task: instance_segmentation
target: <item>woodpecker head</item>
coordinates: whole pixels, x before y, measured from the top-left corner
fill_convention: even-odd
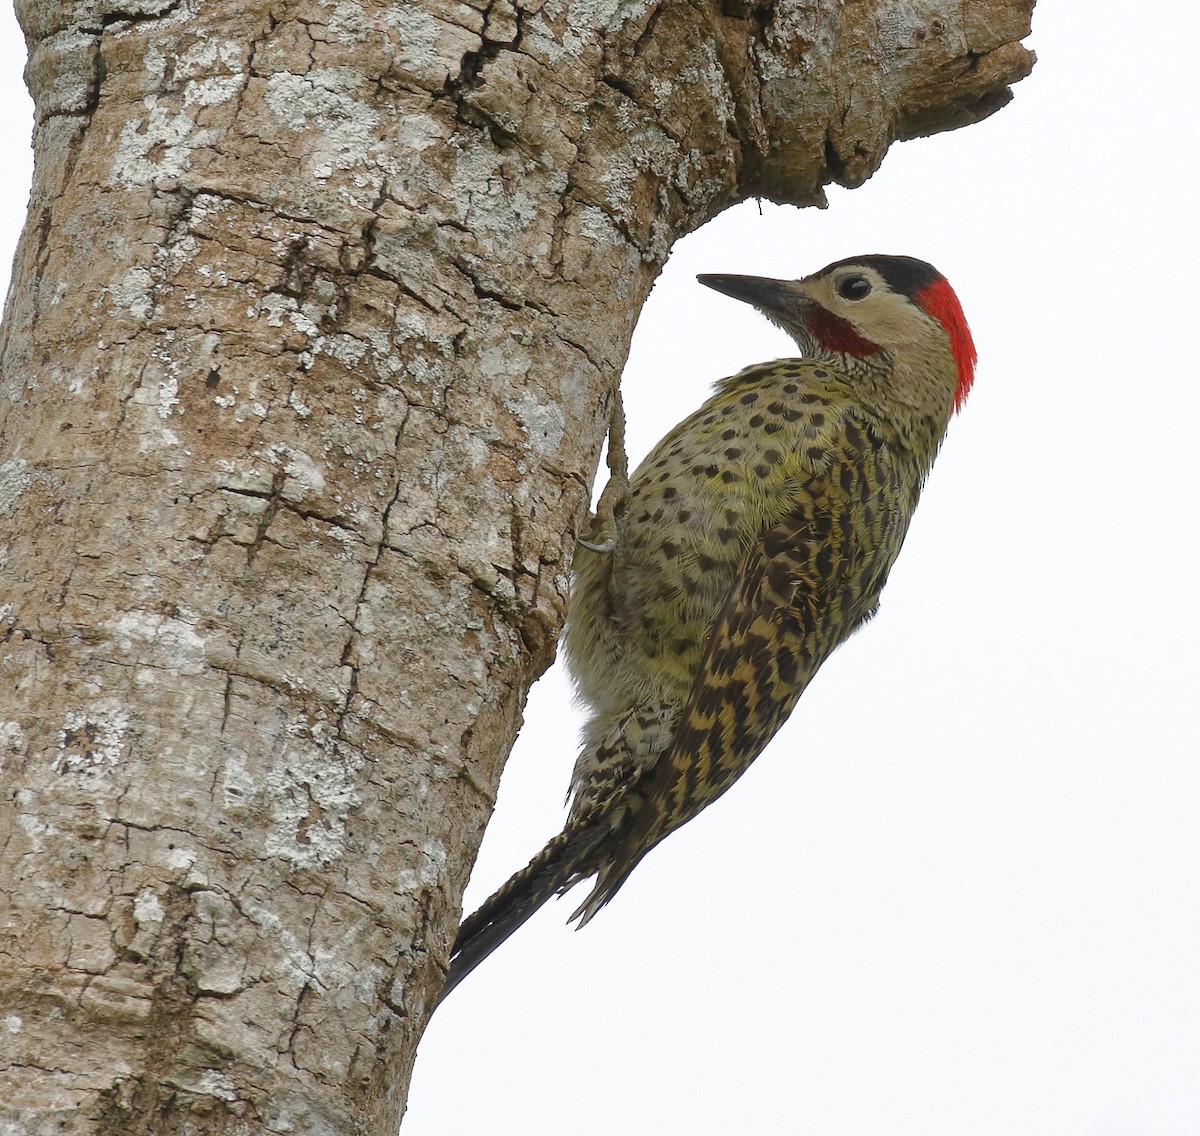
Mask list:
[[[976,351],[957,296],[943,276],[927,262],[905,256],[865,255],[836,262],[814,274],[794,282],[735,275],[699,275],[700,283],[752,305],[792,336],[805,354],[837,355],[859,360],[876,360],[889,365],[945,370],[951,386],[951,413],[961,407],[973,383]]]

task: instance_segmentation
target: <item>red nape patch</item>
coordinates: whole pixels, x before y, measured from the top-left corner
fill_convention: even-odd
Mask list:
[[[947,332],[958,373],[958,384],[951,413],[958,411],[965,401],[973,383],[977,352],[966,319],[956,295],[947,281],[940,277],[917,294],[916,301],[926,313],[940,322]]]
[[[877,344],[861,336],[849,322],[820,307],[809,308],[805,316],[806,326],[823,349],[831,352],[848,354],[856,358],[863,358],[877,353],[880,349]]]

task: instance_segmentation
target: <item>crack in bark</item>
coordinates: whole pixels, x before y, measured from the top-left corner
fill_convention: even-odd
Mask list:
[[[400,500],[403,489],[403,477],[397,476],[392,496],[382,512],[380,520],[380,537],[374,555],[365,566],[362,581],[349,624],[349,632],[341,656],[341,665],[349,669],[350,677],[348,687],[335,726],[336,737],[343,742],[347,742],[345,726],[358,693],[358,668],[353,659],[357,642],[360,613],[367,602],[367,595],[371,580],[389,546],[388,537],[392,512]],[[411,410],[411,404],[406,410],[393,439],[392,448],[393,453],[398,453]]]

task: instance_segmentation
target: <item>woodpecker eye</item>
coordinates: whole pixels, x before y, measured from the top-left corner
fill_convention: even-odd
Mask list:
[[[872,286],[869,280],[863,275],[853,275],[844,278],[837,283],[836,290],[838,295],[847,300],[856,301],[864,298],[872,291]]]

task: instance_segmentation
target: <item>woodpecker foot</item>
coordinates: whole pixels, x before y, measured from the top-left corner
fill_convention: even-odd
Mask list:
[[[596,553],[612,553],[617,547],[617,527],[619,518],[623,516],[628,506],[630,495],[628,475],[628,461],[625,449],[625,420],[622,396],[618,385],[614,393],[614,399],[609,421],[607,462],[610,477],[599,499],[594,513],[589,513],[586,533],[577,536],[578,544]]]

